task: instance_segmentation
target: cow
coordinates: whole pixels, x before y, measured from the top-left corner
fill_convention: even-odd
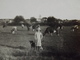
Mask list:
[[[62,24],[57,23],[53,23],[55,24],[52,24],[48,27],[46,29],[43,34],[43,36],[47,33],[51,35],[51,37],[53,33],[56,33],[59,37],[60,31],[60,29],[64,29],[63,28]]]
[[[59,37],[60,31],[61,30],[63,29],[63,25],[59,23],[54,23],[52,26],[52,27],[54,31],[54,33],[56,33]]]
[[[16,30],[17,32],[17,27],[15,25],[13,28],[12,26],[11,33],[14,34],[15,34]]]
[[[4,29],[7,25],[7,23],[5,22],[3,22],[3,27]]]
[[[75,25],[71,27],[71,29],[74,33],[75,30],[78,30],[79,26],[78,28],[78,25]]]
[[[46,34],[47,33],[51,35],[52,37],[53,32],[53,28],[49,26],[50,27],[47,27],[43,34],[44,37]]]
[[[54,27],[53,25],[54,28],[60,30],[58,29],[63,29],[63,25],[59,23],[55,23]]]

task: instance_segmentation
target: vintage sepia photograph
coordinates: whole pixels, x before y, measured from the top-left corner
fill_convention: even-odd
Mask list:
[[[80,60],[80,0],[0,0],[0,60]]]

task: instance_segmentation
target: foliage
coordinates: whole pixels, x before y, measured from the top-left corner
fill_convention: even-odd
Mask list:
[[[24,16],[16,16],[13,21],[15,22],[13,23],[20,23],[22,20],[24,23],[25,19],[22,17]]]
[[[30,20],[31,24],[33,22],[37,22],[37,19],[35,17],[31,17]]]
[[[64,22],[63,25],[68,26],[79,25],[80,25],[80,23],[76,20],[68,20]]]
[[[52,17],[48,17],[47,22],[48,23],[54,23],[56,20],[56,18]]]
[[[53,17],[48,17],[47,22],[48,25],[50,26],[54,26],[57,22],[56,23],[57,19],[52,16]]]
[[[47,21],[47,17],[44,17],[40,20],[44,23],[48,22]]]

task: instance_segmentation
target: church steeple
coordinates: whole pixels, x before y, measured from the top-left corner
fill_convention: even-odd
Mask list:
[[[41,22],[41,15],[39,15],[38,21]]]

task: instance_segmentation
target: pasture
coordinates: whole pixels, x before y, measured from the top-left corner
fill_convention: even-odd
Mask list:
[[[21,26],[16,26],[18,27],[18,31],[14,34],[11,34],[11,30],[12,26],[8,26],[4,28],[3,29],[1,25],[0,27],[0,60],[75,60],[79,59],[80,55],[80,29],[74,32],[71,31],[71,26],[65,26],[63,30],[60,30],[60,36],[58,36],[54,33],[53,32],[53,36],[51,36],[47,34],[45,35],[42,41],[43,51],[40,52],[32,50],[29,41],[34,40],[34,32],[32,30],[28,31],[27,32],[27,27],[22,28]],[[41,26],[42,32],[43,33],[46,27],[47,26]]]

